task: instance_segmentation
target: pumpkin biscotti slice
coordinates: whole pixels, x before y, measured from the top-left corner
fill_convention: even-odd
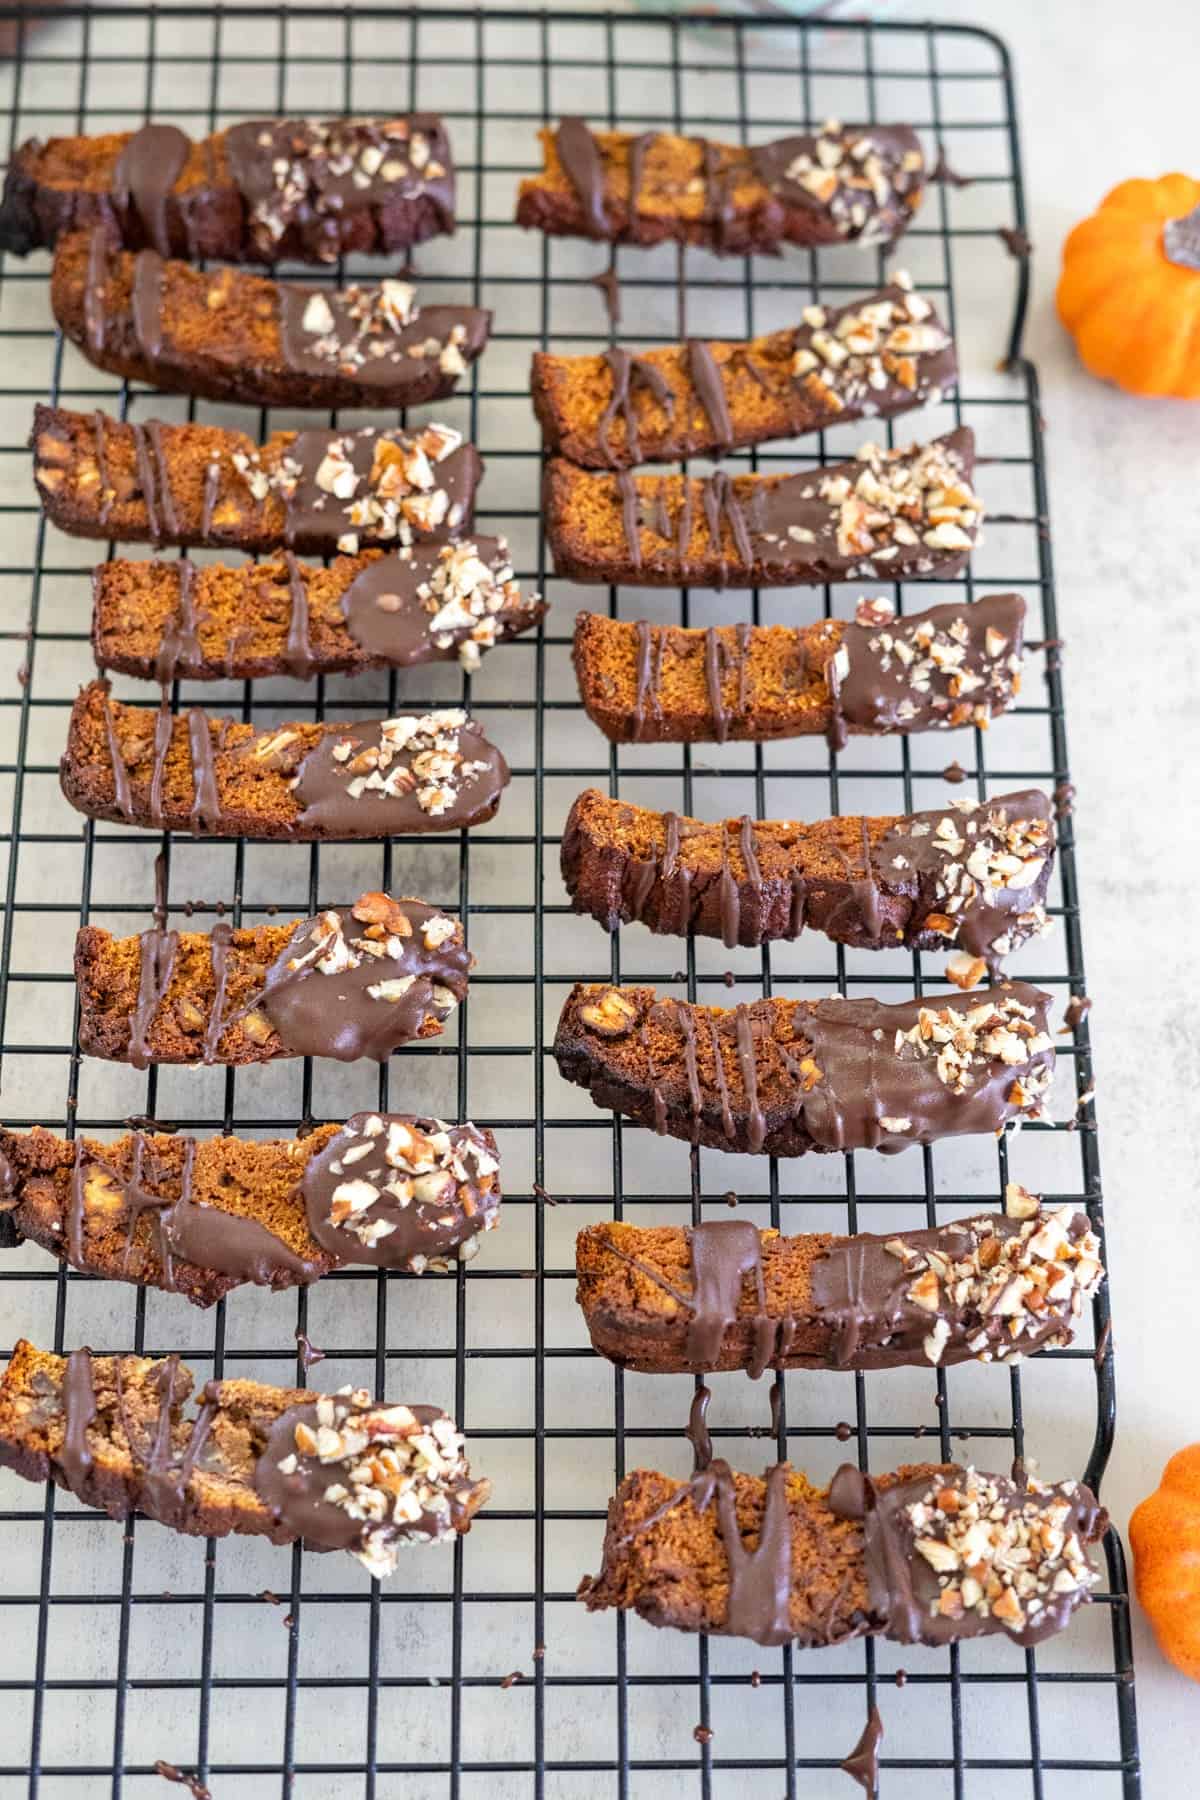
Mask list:
[[[1035,1197],[1011,1183],[1007,1199],[1013,1215],[987,1214],[940,1226],[885,1235],[817,1233],[786,1237],[743,1220],[708,1220],[688,1228],[601,1222],[579,1233],[576,1246],[577,1296],[595,1349],[619,1365],[650,1373],[745,1369],[756,1379],[765,1369],[822,1368],[865,1370],[1006,1360],[1071,1343],[1084,1306],[1104,1279],[1097,1238],[1083,1212],[1043,1210]]]
[[[690,339],[685,343],[633,352],[618,345],[599,355],[564,356],[534,352],[530,387],[545,446],[584,468],[603,469],[713,454],[866,418],[886,418],[940,400],[956,386],[955,346],[929,301],[912,290],[910,279],[899,273],[888,287],[840,306],[808,305],[796,326],[742,342]]]
[[[195,261],[332,263],[345,254],[397,252],[454,229],[454,168],[444,123],[431,114],[385,118],[251,119],[194,142],[176,124],[150,123],[133,132],[27,141],[17,149],[8,168],[0,210],[0,248],[20,254],[56,243],[60,236],[101,224],[122,247]]]
[[[393,1574],[403,1545],[446,1540],[465,1530],[491,1490],[487,1480],[471,1478],[462,1437],[451,1419],[435,1407],[372,1401],[369,1391],[348,1388],[328,1396],[240,1379],[208,1381],[196,1414],[183,1416],[195,1379],[178,1357],[95,1356],[85,1348],[63,1358],[19,1340],[0,1384],[0,1463],[28,1480],[54,1483],[117,1520],[138,1512],[172,1529],[197,1536],[256,1535],[278,1544],[302,1541],[308,1550],[347,1550],[377,1579]]]
[[[65,797],[86,816],[161,830],[188,830],[211,837],[241,837],[262,841],[315,841],[327,838],[380,838],[402,833],[458,830],[492,819],[511,776],[505,759],[464,710],[449,707],[426,714],[342,723],[302,721],[259,730],[233,718],[211,716],[196,708],[180,715],[112,701],[105,682],[94,682],[81,691],[74,705],[59,777]]]
[[[632,1609],[651,1625],[748,1638],[762,1645],[828,1646],[866,1635],[937,1647],[999,1632],[1028,1649],[1065,1627],[1100,1579],[1086,1552],[1108,1530],[1108,1517],[1086,1485],[1070,1481],[1049,1486],[1024,1474],[1016,1480],[955,1465],[909,1465],[873,1478],[846,1463],[824,1489],[783,1463],[758,1478],[733,1471],[724,1459],[711,1459],[686,1482],[644,1469],[627,1475],[610,1504],[601,1571],[580,1583],[579,1596],[589,1610]]]
[[[974,985],[1007,954],[1047,928],[1044,900],[1053,865],[1055,837],[1051,802],[1041,790],[1027,790],[983,802],[956,799],[945,808],[902,816],[845,816],[808,823],[740,818],[709,824],[672,812],[658,813],[589,789],[577,797],[568,816],[561,846],[562,877],[576,911],[592,915],[608,931],[637,920],[656,932],[719,937],[729,948],[795,938],[808,928],[858,948],[958,948],[948,972],[958,985]]]
[[[218,921],[211,933],[179,932],[157,925],[134,937],[116,938],[103,927],[85,926],[77,933],[74,964],[80,1007],[79,1042],[84,1053],[142,1068],[152,1063],[244,1065],[303,1055],[384,1060],[402,1044],[441,1035],[446,1021],[466,996],[472,962],[458,921],[419,900],[375,893],[298,921],[243,928]]]
[[[314,1282],[337,1266],[366,1265],[420,1273],[445,1270],[477,1253],[479,1234],[495,1226],[500,1203],[496,1146],[490,1131],[407,1114],[357,1113],[342,1126],[323,1124],[299,1139],[251,1141],[222,1136],[201,1142],[183,1135],[137,1131],[108,1144],[81,1138],[68,1142],[38,1127],[26,1135],[0,1129],[0,1209],[16,1240],[34,1241],[80,1272],[180,1293],[197,1306],[209,1306],[247,1281],[276,1289]]]
[[[338,289],[285,283],[225,266],[205,272],[146,248],[135,254],[114,249],[104,226],[59,239],[51,279],[51,306],[63,331],[93,366],[164,389],[243,404],[327,408],[400,407],[438,399],[452,392],[487,343],[492,313],[468,306],[420,305],[413,284],[393,277]]]
[[[77,536],[161,545],[227,547],[250,553],[284,548],[316,554],[445,540],[468,531],[483,465],[476,449],[449,427],[431,424],[416,431],[318,429],[275,433],[261,446],[243,432],[199,423],[128,422],[38,404],[33,428],[34,477],[45,514],[59,529]]]
[[[185,560],[110,560],[94,570],[92,641],[97,666],[159,681],[237,679],[286,674],[305,679],[321,674],[399,667],[456,658],[467,671],[478,668],[483,651],[537,625],[547,610],[539,597],[522,595],[504,538],[478,536],[386,554],[369,550],[322,567],[299,563],[290,552],[270,562],[201,566]]]
[[[700,245],[722,254],[774,253],[784,244],[891,243],[901,236],[922,200],[925,160],[916,133],[907,125],[845,126],[831,119],[817,132],[800,132],[752,148],[663,132],[630,133],[592,130],[581,118],[566,118],[556,129],[539,132],[544,162],[540,173],[520,183],[516,223],[548,234],[647,245],[668,241]]]
[[[614,742],[760,741],[823,734],[837,750],[854,734],[896,734],[973,725],[985,730],[992,717],[1011,709],[1020,690],[1025,603],[1017,594],[1002,594],[896,617],[888,600],[864,600],[853,621],[826,620],[804,627],[746,625],[690,628],[621,620],[585,611],[577,616],[572,656],[582,703],[591,720]]]
[[[761,587],[814,585],[851,580],[951,579],[963,571],[976,542],[984,508],[972,485],[975,438],[965,427],[925,445],[889,450],[866,444],[852,461],[788,475],[729,474],[719,469],[703,479],[679,474],[592,473],[556,456],[547,464],[542,507],[557,574],[583,583],[649,586]]]
[[[716,1149],[784,1156],[871,1148],[888,1153],[962,1134],[999,1133],[1010,1122],[1040,1118],[1056,1055],[1046,1024],[1051,996],[1023,982],[1008,982],[979,992],[882,1003],[872,998],[764,999],[725,1010],[660,996],[651,988],[577,983],[563,1004],[553,1049],[562,1077],[586,1089],[595,1105],[621,1113],[663,1134]]]

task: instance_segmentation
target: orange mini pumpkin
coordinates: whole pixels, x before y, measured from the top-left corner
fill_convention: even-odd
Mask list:
[[[1155,180],[1132,179],[1114,187],[1094,214],[1076,226],[1066,241],[1057,298],[1059,316],[1073,337],[1086,368],[1136,394],[1200,398],[1200,182],[1178,173]]]
[[[1162,1651],[1175,1666],[1194,1680],[1200,1680],[1200,1443],[1180,1451],[1167,1462],[1159,1488],[1136,1508],[1129,1523],[1138,1597],[1153,1626]]]

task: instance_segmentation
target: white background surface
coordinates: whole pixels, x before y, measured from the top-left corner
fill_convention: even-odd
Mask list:
[[[1064,233],[1120,178],[1197,168],[1194,0],[1160,0],[1133,10],[1125,0],[980,0],[962,7],[946,2],[936,16],[987,25],[1007,37],[1015,60],[1036,285],[1026,347],[1040,365],[1046,421],[1071,760],[1078,793],[1076,819],[1110,1249],[1118,1380],[1118,1436],[1104,1497],[1124,1530],[1132,1504],[1154,1485],[1169,1452],[1200,1435],[1195,1369],[1200,1210],[1195,1195],[1200,1026],[1194,994],[1191,905],[1200,882],[1195,771],[1199,749],[1200,627],[1196,620],[1200,534],[1197,473],[1200,408],[1136,400],[1104,388],[1083,374],[1053,316],[1053,290]],[[1166,1668],[1137,1614],[1138,1704],[1147,1796],[1168,1800],[1194,1795],[1198,1691]]]

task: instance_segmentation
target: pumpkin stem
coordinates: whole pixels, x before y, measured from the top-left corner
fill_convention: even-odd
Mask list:
[[[1162,238],[1164,253],[1169,261],[1179,267],[1200,272],[1200,204],[1190,212],[1178,218],[1168,220],[1164,226]]]

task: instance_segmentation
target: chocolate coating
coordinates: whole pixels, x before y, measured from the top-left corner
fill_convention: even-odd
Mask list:
[[[378,957],[352,949],[362,929],[348,909],[329,909],[318,917],[302,921],[266,976],[260,1005],[290,1052],[349,1061],[365,1056],[381,1062],[396,1048],[419,1035],[427,1018],[444,1020],[466,996],[471,956],[461,941],[451,937],[432,950],[424,940],[429,923],[445,919],[436,909],[407,898],[399,904],[411,927],[409,936],[387,936],[388,955]],[[393,997],[368,991],[388,982],[405,985]]]
[[[306,1167],[301,1189],[312,1237],[340,1261],[389,1268],[422,1269],[431,1260],[457,1251],[493,1224],[500,1202],[495,1141],[491,1134],[469,1123],[448,1126],[437,1120],[405,1114],[359,1113],[349,1118],[344,1127]],[[335,1224],[340,1202],[344,1220]]]
[[[333,837],[382,837],[411,832],[447,831],[471,826],[492,818],[511,776],[506,761],[471,720],[449,734],[457,743],[458,766],[444,777],[426,771],[422,760],[434,754],[421,739],[416,753],[394,749],[389,727],[414,721],[377,721],[331,726],[300,766],[293,791],[303,807],[299,827]],[[447,804],[436,804],[428,797],[435,792],[453,795]]]

